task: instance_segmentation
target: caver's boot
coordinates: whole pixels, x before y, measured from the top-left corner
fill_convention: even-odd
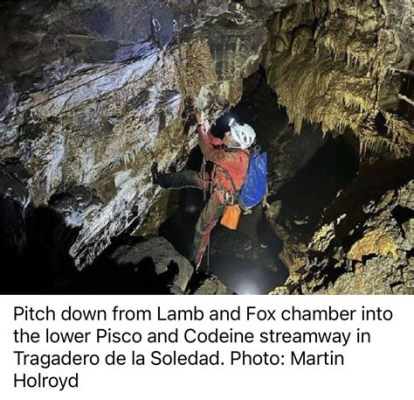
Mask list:
[[[170,188],[171,185],[169,181],[172,180],[168,177],[172,174],[161,173],[163,172],[158,171],[158,163],[154,162],[151,167],[152,182],[153,184],[158,185],[163,188]]]

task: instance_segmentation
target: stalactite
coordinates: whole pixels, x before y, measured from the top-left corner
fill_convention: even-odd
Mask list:
[[[290,121],[294,123],[296,131],[300,131],[303,120],[321,122],[322,129],[327,132],[333,130],[343,131],[345,126],[351,127],[357,135],[365,136],[361,132],[367,128],[366,135],[374,134],[376,129],[374,124],[362,129],[365,118],[377,114],[379,93],[386,75],[399,50],[396,38],[391,41],[390,33],[384,28],[386,17],[384,10],[374,8],[368,3],[353,5],[351,10],[348,3],[344,1],[330,1],[324,2],[314,1],[312,10],[323,15],[322,9],[326,10],[323,21],[316,29],[313,38],[312,46],[305,47],[299,53],[286,55],[282,53],[274,60],[269,54],[266,58],[273,73],[269,76],[269,82],[275,89],[279,96],[280,103],[286,107]],[[372,152],[376,154],[382,151],[388,152],[397,157],[401,156],[395,146],[390,145],[391,140],[373,139],[361,139],[361,153]],[[289,21],[299,22],[287,14],[285,23],[281,22],[286,34],[289,30]],[[407,142],[408,138],[401,135],[397,145],[404,149],[403,141]],[[351,23],[355,25],[354,29],[348,29]],[[323,99],[318,103],[313,99]],[[293,25],[290,29],[294,31]]]

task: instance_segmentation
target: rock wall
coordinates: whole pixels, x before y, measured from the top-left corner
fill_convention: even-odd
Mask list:
[[[270,37],[265,63],[269,83],[278,94],[280,103],[286,107],[291,121],[299,133],[303,121],[320,122],[323,132],[343,131],[348,126],[358,135],[361,157],[369,160],[383,158],[403,158],[412,154],[414,138],[411,122],[400,111],[403,96],[402,87],[405,75],[413,64],[414,44],[412,33],[414,10],[413,1],[364,1],[353,3],[343,0],[328,1],[317,0],[304,4],[297,4],[275,15],[270,25]]]
[[[298,134],[306,121],[320,123],[322,131],[335,137],[342,133],[359,155],[359,170],[356,177],[338,186],[328,199],[321,196],[319,203],[320,213],[305,212],[295,197],[280,195],[284,200],[273,203],[268,213],[275,230],[285,242],[281,256],[292,272],[286,288],[276,291],[289,293],[412,293],[412,244],[402,226],[410,226],[408,220],[400,223],[394,214],[401,207],[409,217],[414,207],[405,200],[413,188],[409,182],[413,175],[412,169],[414,134],[412,75],[414,48],[412,32],[414,25],[414,2],[372,1],[351,2],[339,0],[325,1],[317,0],[290,6],[275,14],[269,23],[269,39],[264,60],[269,85],[276,91],[280,103],[285,106],[290,120]],[[386,211],[383,206],[384,198],[389,199]]]
[[[213,118],[241,97],[242,79],[258,68],[267,38],[264,17],[285,3],[275,2],[265,10],[250,12],[233,2],[201,1],[120,1],[98,0],[91,2],[72,0],[55,2],[43,1],[6,2],[1,5],[2,36],[0,74],[0,159],[19,159],[31,175],[27,187],[30,201],[36,206],[51,203],[51,198],[63,198],[80,187],[91,191],[93,200],[75,199],[75,205],[51,204],[66,214],[67,222],[82,227],[71,252],[79,269],[88,264],[110,243],[110,238],[140,224],[158,193],[151,184],[149,170],[151,163],[156,159],[162,169],[172,165],[179,166],[195,142],[192,114],[195,109],[205,109]]]
[[[310,246],[310,252],[308,264],[305,268],[306,272],[302,280],[301,291],[305,293],[313,293],[316,289],[319,293],[338,294],[414,294],[414,259],[413,255],[414,241],[413,233],[414,211],[414,181],[410,182],[397,189],[388,191],[379,199],[378,203],[370,202],[364,208],[365,218],[344,236],[344,227],[347,223],[347,215],[345,214],[327,227],[316,232]]]

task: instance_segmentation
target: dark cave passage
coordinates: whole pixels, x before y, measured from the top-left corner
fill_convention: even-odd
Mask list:
[[[272,198],[276,201],[282,201],[282,206],[278,218],[294,226],[295,234],[302,236],[304,240],[309,240],[317,225],[323,218],[324,209],[329,207],[341,190],[356,177],[359,166],[358,156],[354,149],[344,137],[340,136],[335,139],[331,137],[327,139],[325,143],[305,166],[299,170],[293,179],[285,184]]]

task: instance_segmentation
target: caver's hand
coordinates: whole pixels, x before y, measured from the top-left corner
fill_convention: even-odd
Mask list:
[[[267,201],[267,195],[262,201],[262,206],[264,209],[268,209],[270,206],[270,205]]]
[[[198,112],[197,114],[196,112],[196,117],[197,125],[204,125],[207,130],[209,130],[209,126],[210,126],[207,118],[204,112]]]
[[[203,112],[197,112],[196,114],[196,118],[197,124],[203,124],[206,119],[205,113]]]

